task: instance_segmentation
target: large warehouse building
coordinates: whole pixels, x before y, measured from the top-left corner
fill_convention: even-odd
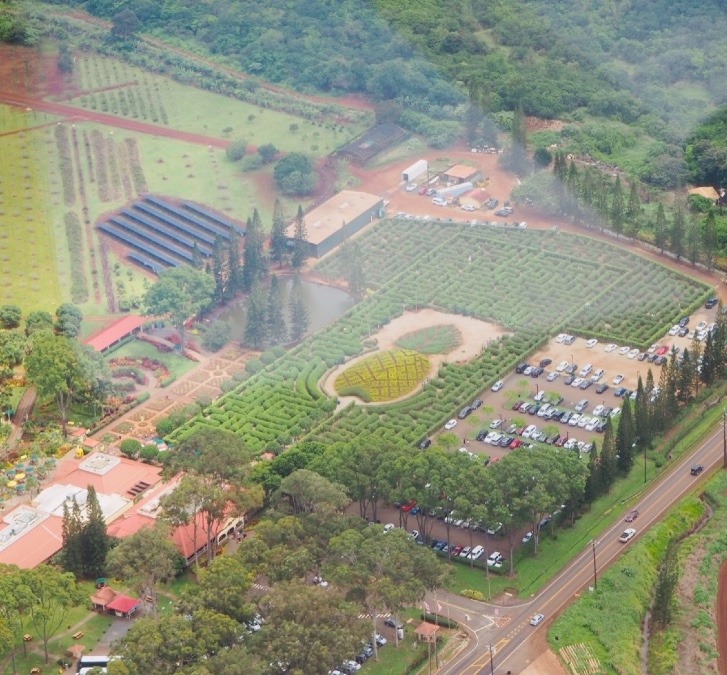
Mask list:
[[[308,254],[320,258],[375,219],[384,216],[383,198],[368,193],[344,190],[332,197],[324,203],[305,214]],[[289,225],[287,232],[289,243],[294,244],[295,221]]]

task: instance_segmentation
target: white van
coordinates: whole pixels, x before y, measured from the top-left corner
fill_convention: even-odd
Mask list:
[[[586,364],[580,371],[579,375],[583,378],[587,377],[591,372],[592,372],[593,368],[592,364]]]

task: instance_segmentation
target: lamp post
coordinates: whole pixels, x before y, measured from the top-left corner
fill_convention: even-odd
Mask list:
[[[490,664],[491,671],[491,675],[494,675],[493,654],[492,645],[493,644],[489,643]]]
[[[593,563],[594,585],[594,590],[598,589],[597,588],[597,577],[596,554],[596,541],[594,538],[591,542],[593,558]]]

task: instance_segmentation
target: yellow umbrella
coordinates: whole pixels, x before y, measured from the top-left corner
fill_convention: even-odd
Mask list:
[[[26,476],[26,474],[24,473],[18,473],[17,475],[16,473],[15,480],[17,482],[22,482],[25,480]]]
[[[17,482],[15,480],[10,480],[6,484],[8,488],[14,488],[17,486]]]

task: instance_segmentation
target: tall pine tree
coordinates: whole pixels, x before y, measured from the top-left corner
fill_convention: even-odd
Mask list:
[[[76,499],[73,497],[69,508],[68,500],[64,501],[63,506],[62,531],[62,566],[65,571],[73,573],[77,578],[81,578],[83,574],[83,542],[82,538],[83,530],[83,525],[80,508]]]
[[[228,279],[226,293],[227,298],[234,297],[238,292],[242,290],[243,280],[240,259],[240,237],[236,229],[232,228],[228,245]]]
[[[667,244],[668,236],[666,218],[663,204],[660,202],[657,208],[656,218],[654,224],[654,243],[659,249],[662,254]]]
[[[600,457],[599,465],[599,484],[602,492],[609,492],[616,479],[618,469],[615,444],[610,417],[606,425]]]
[[[625,214],[623,191],[620,176],[617,176],[613,189],[609,216],[609,220],[611,227],[617,234],[621,234],[623,229]]]
[[[92,579],[104,576],[106,557],[110,548],[110,542],[103,513],[94,486],[89,485],[87,489],[86,510],[86,521],[83,528],[83,546],[84,577]]]
[[[301,340],[305,335],[309,326],[309,318],[304,296],[302,284],[299,276],[297,273],[294,278],[290,295],[291,335],[292,340],[297,341]]]
[[[271,257],[274,262],[279,264],[283,263],[287,256],[288,250],[286,232],[287,226],[281,202],[276,198],[274,205],[272,225],[270,239],[270,251]]]
[[[299,205],[295,221],[294,234],[294,242],[291,266],[296,270],[300,270],[307,256],[308,246],[308,238],[303,208]]]
[[[243,256],[242,279],[242,290],[250,293],[255,283],[263,279],[267,271],[264,255],[264,235],[262,231],[262,225],[257,207],[253,211],[252,217],[248,219]]]
[[[680,201],[676,206],[673,217],[672,225],[669,234],[669,242],[672,253],[680,260],[684,254],[685,247],[686,225],[686,221],[684,211]]]
[[[616,450],[618,457],[617,463],[619,471],[626,476],[629,473],[634,463],[635,443],[635,439],[631,406],[631,402],[629,397],[625,397],[623,404],[616,436]]]
[[[255,281],[248,299],[246,320],[244,331],[244,343],[248,346],[254,349],[263,349],[266,339],[267,326],[266,323],[266,305],[264,292],[259,281]]]
[[[267,335],[269,343],[273,345],[278,345],[286,342],[288,330],[284,316],[283,299],[282,287],[278,278],[276,275],[272,275],[268,292],[267,307],[266,311]]]
[[[709,270],[713,270],[715,257],[719,244],[716,226],[716,218],[713,210],[710,210],[705,220],[703,236],[703,250],[706,263]]]

